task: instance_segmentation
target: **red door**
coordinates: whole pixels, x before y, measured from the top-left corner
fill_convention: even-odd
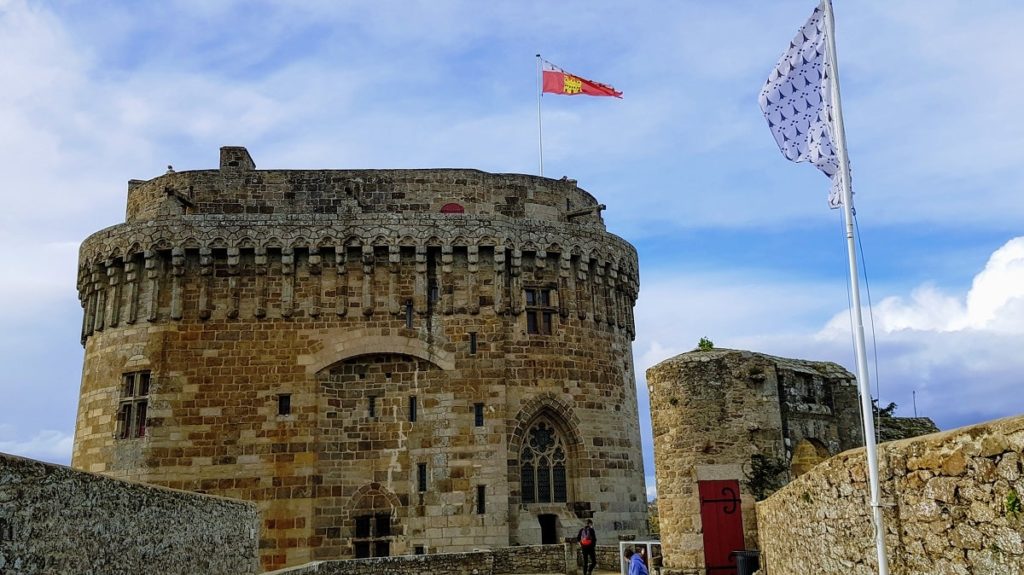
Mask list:
[[[736,564],[731,552],[744,549],[744,545],[739,486],[736,480],[698,481],[706,571],[707,575],[736,575]]]

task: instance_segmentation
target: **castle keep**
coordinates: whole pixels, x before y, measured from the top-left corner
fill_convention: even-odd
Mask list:
[[[316,560],[451,551],[561,541],[591,517],[606,539],[644,533],[646,508],[631,347],[638,282],[636,252],[628,243],[606,231],[598,202],[572,180],[461,170],[257,170],[245,148],[222,147],[220,169],[174,173],[129,184],[126,221],[91,235],[81,246],[78,277],[85,356],[72,465],[124,479],[258,502],[261,521],[260,552],[264,569]]]

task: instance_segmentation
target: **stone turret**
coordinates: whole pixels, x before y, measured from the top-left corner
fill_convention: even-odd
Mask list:
[[[126,222],[93,234],[80,248],[78,288],[83,308],[84,367],[73,466],[114,476],[260,502],[263,525],[261,556],[266,569],[322,558],[469,550],[475,547],[548,542],[573,534],[586,517],[607,534],[638,535],[645,531],[645,498],[631,349],[638,282],[636,252],[628,243],[606,231],[598,202],[572,180],[464,170],[257,170],[246,148],[225,147],[218,170],[180,171],[129,184]]]

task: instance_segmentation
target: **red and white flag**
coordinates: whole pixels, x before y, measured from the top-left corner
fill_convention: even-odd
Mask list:
[[[622,93],[609,85],[593,81],[568,73],[547,61],[542,59],[542,92],[566,95],[608,96],[622,98]]]

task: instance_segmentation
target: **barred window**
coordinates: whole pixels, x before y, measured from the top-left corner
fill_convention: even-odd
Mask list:
[[[531,288],[525,290],[526,302],[526,308],[527,330],[528,334],[552,335],[552,329],[554,309],[551,305],[551,289]]]
[[[567,463],[566,451],[563,441],[554,428],[548,422],[540,421],[533,425],[526,434],[526,444],[520,453],[520,477],[523,503],[561,503],[568,501],[567,484],[568,480],[566,467]]]
[[[146,436],[146,427],[149,389],[151,376],[149,371],[123,373],[121,393],[117,415],[117,438],[122,439],[140,438]]]
[[[361,515],[355,517],[353,549],[356,558],[382,557],[390,555],[390,538],[392,534],[391,517],[390,513],[379,513],[372,515]]]

